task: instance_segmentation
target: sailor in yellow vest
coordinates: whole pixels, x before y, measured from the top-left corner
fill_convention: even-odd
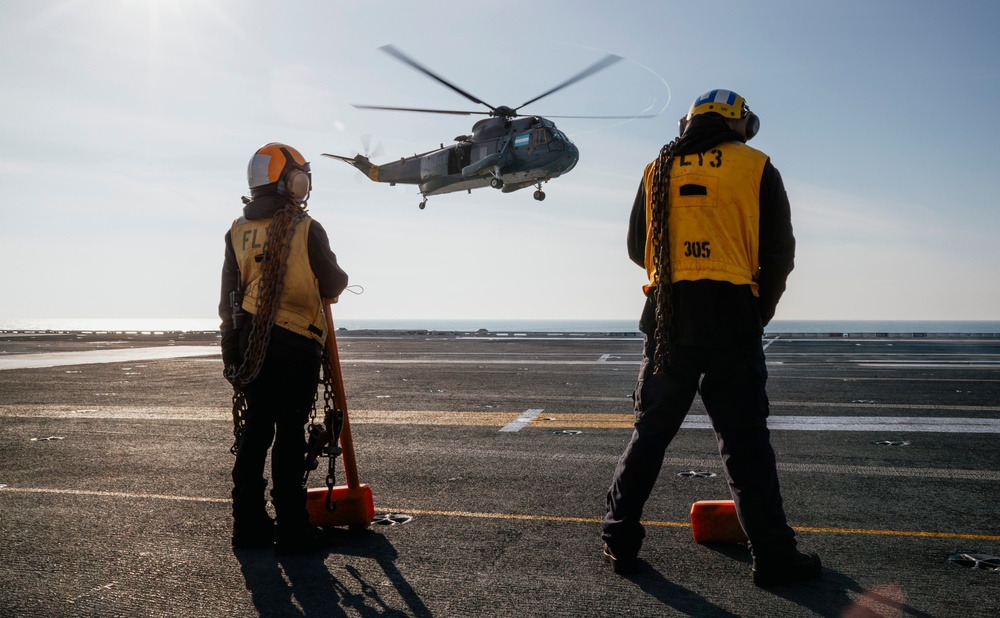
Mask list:
[[[233,469],[233,547],[240,548],[276,545],[276,551],[284,554],[308,551],[322,545],[327,539],[320,529],[309,525],[302,482],[306,447],[305,428],[317,391],[323,346],[327,335],[324,310],[327,300],[334,302],[348,284],[348,275],[339,267],[323,226],[304,213],[312,182],[309,164],[295,148],[279,143],[269,143],[257,150],[247,167],[251,198],[244,198],[243,216],[235,220],[226,236],[220,307],[223,358],[227,377],[245,398],[246,408],[236,423],[235,463]],[[277,522],[266,513],[264,466],[271,443],[272,497]]]
[[[788,201],[780,175],[765,154],[745,144],[759,130],[759,120],[737,93],[719,89],[698,97],[680,123],[680,136],[661,150],[660,156],[646,167],[632,210],[627,242],[630,259],[647,270],[646,304],[639,324],[645,338],[644,354],[635,392],[635,430],[617,465],[607,497],[607,513],[601,525],[605,558],[618,574],[637,570],[637,555],[643,539],[642,512],[662,466],[666,448],[678,431],[696,395],[699,391],[715,431],[737,513],[751,544],[754,583],[763,587],[818,577],[821,567],[818,556],[797,551],[794,531],[787,525],[766,421],[769,411],[765,386],[767,373],[762,345],[763,328],[773,316],[793,264],[795,246]]]

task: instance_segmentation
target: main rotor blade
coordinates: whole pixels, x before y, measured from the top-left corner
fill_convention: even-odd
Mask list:
[[[623,58],[613,54],[609,54],[590,67],[548,91],[518,106],[517,110],[571,85],[596,73],[621,60]]]
[[[428,76],[463,96],[473,102],[484,105],[492,110],[496,109],[491,105],[464,91],[413,60],[391,45],[380,46],[380,49]],[[419,110],[409,110],[413,112]]]
[[[358,109],[372,109],[379,110],[400,111],[415,112],[443,114],[462,115],[489,115],[489,112],[475,111],[446,110],[399,107],[364,105],[351,104]]]
[[[654,118],[658,116],[658,114],[648,115],[629,115],[611,116],[565,115],[534,114],[537,116],[542,116],[546,118],[571,119],[639,119]]]

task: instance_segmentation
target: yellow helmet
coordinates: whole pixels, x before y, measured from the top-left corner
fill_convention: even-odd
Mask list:
[[[736,93],[728,90],[716,89],[703,94],[692,103],[688,115],[688,121],[694,116],[705,113],[717,113],[725,118],[736,119],[740,118],[746,105],[745,99]]]
[[[700,95],[692,104],[686,117],[681,120],[681,134],[692,118],[697,115],[715,113],[726,119],[738,121],[737,129],[744,137],[744,141],[747,141],[756,135],[759,130],[760,124],[759,118],[749,108],[744,98],[735,92],[723,89],[716,89]]]
[[[307,200],[311,187],[311,171],[310,166],[301,153],[292,147],[285,144],[273,142],[260,147],[255,153],[248,164],[248,182],[252,197],[274,193],[287,196],[300,205]]]

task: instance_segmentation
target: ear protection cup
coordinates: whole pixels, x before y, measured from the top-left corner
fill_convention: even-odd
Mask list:
[[[759,117],[751,111],[747,110],[745,115],[743,116],[736,122],[735,129],[738,132],[744,137],[744,141],[748,141],[754,137],[758,132],[760,127]]]
[[[746,116],[743,119],[744,134],[748,142],[751,139],[759,132],[760,126],[760,121],[758,116],[751,111],[748,111]]]
[[[308,174],[297,169],[293,169],[288,172],[285,179],[286,190],[291,198],[299,203],[304,202],[310,193],[311,187],[311,180]]]

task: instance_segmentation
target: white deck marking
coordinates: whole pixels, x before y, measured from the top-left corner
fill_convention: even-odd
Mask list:
[[[926,361],[908,361],[904,360],[896,361],[869,361],[859,360],[855,361],[860,367],[871,368],[921,369],[996,369],[1000,368],[1000,361],[967,361],[963,360],[930,362]]]
[[[221,348],[217,346],[185,346],[168,346],[112,349],[71,352],[57,352],[0,356],[0,370],[36,368],[104,363],[128,362],[202,356],[221,356]]]
[[[516,419],[499,430],[501,432],[517,432],[537,417],[544,409],[529,409],[524,412]]]
[[[772,430],[896,432],[982,433],[1000,433],[1000,419],[987,418],[901,417],[807,416],[773,416],[768,417],[768,427]],[[690,429],[704,429],[711,428],[708,415],[688,415],[681,428]]]

